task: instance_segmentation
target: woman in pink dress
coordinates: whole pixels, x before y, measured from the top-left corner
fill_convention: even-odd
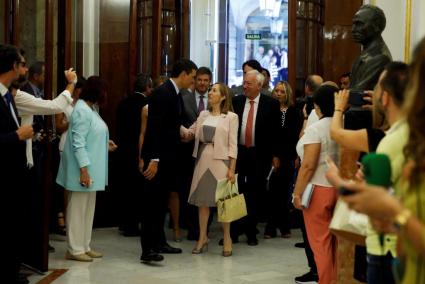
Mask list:
[[[226,178],[233,183],[235,182],[235,170],[237,154],[237,137],[239,120],[237,115],[233,111],[231,100],[227,86],[221,83],[216,83],[212,87],[208,95],[208,110],[201,112],[196,122],[192,125],[188,131],[195,137],[195,143],[193,155],[196,159],[196,163],[190,192],[188,202],[199,208],[199,216],[200,234],[196,245],[192,252],[194,254],[199,254],[205,251],[207,248],[209,240],[207,234],[207,225],[210,212],[210,207],[216,207],[216,200],[215,200],[217,181]],[[223,231],[224,235],[223,256],[230,256],[232,253],[232,243],[230,235],[230,223],[222,223]]]

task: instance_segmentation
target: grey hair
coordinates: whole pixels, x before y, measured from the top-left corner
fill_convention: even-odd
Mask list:
[[[263,84],[265,79],[263,74],[256,70],[252,70],[248,71],[245,75],[252,75],[256,76],[256,80],[260,85],[261,87]]]

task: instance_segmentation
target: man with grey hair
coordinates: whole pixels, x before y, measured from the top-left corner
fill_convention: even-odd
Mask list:
[[[258,232],[256,227],[260,216],[266,189],[266,179],[272,167],[277,168],[281,165],[278,158],[281,144],[278,135],[280,123],[280,109],[278,101],[271,97],[261,94],[261,90],[264,79],[264,76],[256,70],[251,70],[245,74],[243,83],[244,95],[233,97],[233,104],[234,110],[239,118],[238,149],[237,165],[239,192],[244,194],[246,200],[248,215],[240,220],[232,223],[231,232],[233,243],[237,243],[239,234],[245,233],[247,236],[248,245],[254,246],[258,244],[256,236]]]

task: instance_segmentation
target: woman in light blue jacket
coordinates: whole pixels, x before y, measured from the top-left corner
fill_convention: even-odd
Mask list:
[[[66,255],[67,259],[82,261],[92,261],[93,258],[102,257],[102,254],[91,249],[90,245],[96,198],[96,191],[103,191],[108,182],[108,148],[109,136],[108,127],[95,109],[96,105],[100,105],[106,101],[106,83],[97,76],[91,76],[87,81],[74,108],[71,116],[67,138],[62,155],[56,182],[69,191],[66,221],[68,249]]]

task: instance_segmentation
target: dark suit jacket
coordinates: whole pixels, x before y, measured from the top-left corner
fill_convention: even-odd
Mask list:
[[[120,161],[120,165],[126,169],[133,169],[138,171],[138,146],[141,127],[141,116],[142,108],[148,103],[148,98],[140,94],[136,93],[123,99],[118,106],[117,111],[117,143],[118,147],[117,151],[117,155]]]
[[[0,94],[0,172],[1,187],[5,186],[5,190],[8,191],[19,188],[17,182],[22,179],[21,175],[26,169],[26,151],[25,153],[26,146],[25,141],[20,141],[16,132],[18,127],[11,113],[3,99],[4,98]],[[13,100],[13,105],[16,116],[18,113],[16,107]]]
[[[173,84],[169,79],[164,84],[153,90],[148,102],[148,108],[149,112],[145,139],[142,151],[142,156],[145,160],[145,165],[150,159],[159,158],[161,163],[168,161],[176,161],[180,143],[180,127],[184,120],[184,108],[182,99],[180,94],[177,94]]]
[[[183,124],[186,128],[190,127],[197,119],[199,115],[196,100],[195,94],[193,91],[193,93],[187,90],[181,90],[185,113],[185,120]]]
[[[275,99],[266,95],[260,94],[260,98],[257,111],[255,126],[255,147],[264,162],[271,163],[272,157],[278,157],[279,155],[281,144],[281,138],[279,134],[280,122],[280,109],[279,102]],[[240,136],[242,124],[243,113],[246,101],[246,96],[241,95],[233,97],[233,107],[235,112],[239,118],[238,142]]]

